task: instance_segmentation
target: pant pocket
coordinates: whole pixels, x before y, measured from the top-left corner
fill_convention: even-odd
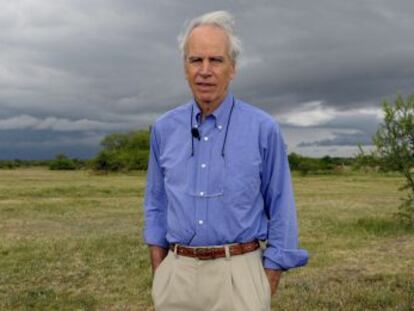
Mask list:
[[[170,251],[167,256],[161,263],[155,271],[154,274],[152,286],[152,290],[151,292],[153,301],[155,306],[159,305],[163,301],[168,290],[168,286],[171,280],[171,275],[173,270],[171,266],[173,261],[172,258],[173,254]]]
[[[270,286],[266,287],[264,281],[267,281],[261,262],[260,256],[260,252],[256,251],[251,253],[232,257],[230,262],[231,270],[231,294],[235,308],[230,310],[245,311],[253,310],[258,311],[270,311],[270,297],[269,290]]]
[[[260,250],[260,255],[259,266],[261,276],[261,280],[263,288],[265,295],[265,297],[269,302],[270,305],[271,297],[271,289],[269,281],[266,274],[265,269],[263,265],[262,258],[262,250]]]

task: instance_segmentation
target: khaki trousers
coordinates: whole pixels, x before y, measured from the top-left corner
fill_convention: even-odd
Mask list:
[[[270,286],[262,264],[262,248],[242,255],[233,256],[226,258],[220,258],[212,260],[201,260],[194,258],[177,255],[170,251],[155,272],[153,281],[152,294],[154,305],[156,311],[245,311],[270,311],[271,295]]]

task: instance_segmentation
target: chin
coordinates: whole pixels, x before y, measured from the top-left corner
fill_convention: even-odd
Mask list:
[[[200,101],[206,104],[208,104],[214,101],[214,96],[208,96],[203,95],[195,97]]]

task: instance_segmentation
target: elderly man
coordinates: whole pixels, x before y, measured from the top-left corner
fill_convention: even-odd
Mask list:
[[[154,275],[152,293],[155,309],[171,311],[176,310],[270,310],[271,297],[276,291],[282,271],[306,264],[308,256],[305,250],[298,249],[296,215],[289,168],[284,143],[279,126],[270,115],[236,98],[229,90],[230,81],[235,77],[236,63],[240,50],[240,43],[233,33],[233,17],[223,10],[206,14],[191,21],[180,42],[180,47],[183,54],[185,75],[194,98],[189,102],[166,113],[156,121],[151,134],[151,147],[144,205],[145,213],[144,239],[149,246]]]

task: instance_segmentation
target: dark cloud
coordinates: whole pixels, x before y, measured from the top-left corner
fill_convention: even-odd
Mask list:
[[[56,154],[63,153],[72,157],[85,158],[89,158],[96,154],[100,149],[100,142],[104,136],[103,132],[96,131],[74,132],[57,132],[49,130],[0,130],[0,159],[22,159],[26,160],[35,159],[49,159],[55,157]],[[30,136],[28,140],[28,135]]]
[[[190,96],[182,71],[182,66],[177,48],[177,36],[186,20],[211,10],[226,9],[235,14],[239,34],[243,41],[244,48],[233,90],[238,97],[251,102],[278,117],[300,110],[304,103],[321,101],[323,109],[330,111],[352,111],[348,115],[338,113],[314,123],[308,130],[320,127],[332,132],[339,129],[353,129],[368,137],[375,131],[379,119],[358,117],[358,109],[378,108],[382,99],[392,99],[398,90],[405,96],[414,90],[414,42],[411,38],[414,27],[414,2],[407,0],[376,0],[341,2],[328,0],[275,2],[271,1],[153,1],[119,0],[14,1],[0,0],[0,129],[2,136],[11,134],[1,127],[8,120],[25,116],[40,120],[66,120],[73,125],[84,119],[97,126],[102,133],[148,126],[163,112],[187,100]],[[51,128],[51,141],[60,139],[58,130]],[[28,142],[36,130],[28,127],[26,134]],[[12,144],[8,149],[8,157],[16,146]],[[300,142],[300,138],[291,134],[292,141]],[[284,125],[287,133],[291,130],[289,123]],[[4,158],[5,152],[0,149],[0,157]],[[72,137],[74,145],[79,137]]]
[[[358,145],[367,146],[372,146],[372,137],[368,136],[363,133],[356,133],[351,134],[347,133],[341,133],[333,132],[334,138],[308,142],[303,142],[298,144],[297,147],[323,146],[354,146]]]

